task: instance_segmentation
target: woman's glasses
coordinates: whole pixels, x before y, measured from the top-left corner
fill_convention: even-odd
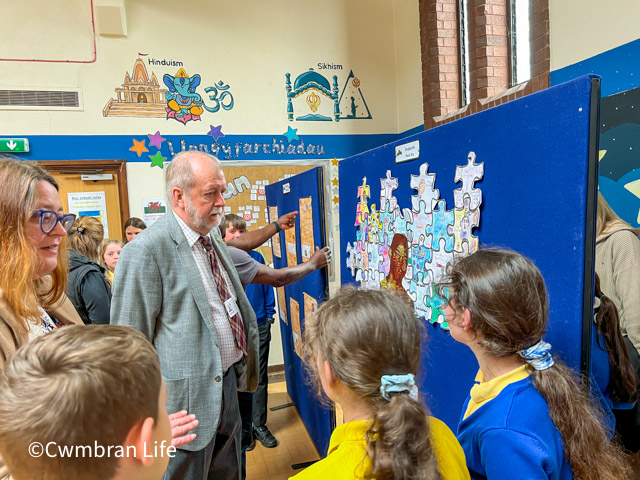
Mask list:
[[[55,212],[50,210],[34,210],[32,216],[39,215],[39,224],[41,231],[45,234],[50,233],[59,221],[66,232],[69,232],[76,218],[76,214],[67,214],[60,216]]]

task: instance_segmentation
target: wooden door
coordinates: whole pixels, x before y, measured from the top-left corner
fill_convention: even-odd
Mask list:
[[[126,170],[124,162],[114,161],[79,161],[47,162],[37,162],[50,173],[59,184],[60,199],[65,212],[69,212],[69,194],[76,194],[98,192],[104,192],[104,202],[106,209],[89,207],[80,211],[80,215],[84,211],[89,215],[98,217],[105,226],[105,239],[123,239],[122,225],[129,216],[129,209],[126,182]],[[111,180],[82,180],[82,174],[112,174]],[[99,194],[95,196],[103,197]]]

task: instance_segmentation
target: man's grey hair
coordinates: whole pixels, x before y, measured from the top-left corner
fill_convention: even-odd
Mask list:
[[[203,156],[212,160],[219,171],[222,171],[222,166],[220,161],[214,156],[198,151],[184,151],[179,153],[170,161],[166,171],[166,195],[170,205],[173,201],[172,191],[174,187],[180,188],[184,190],[185,194],[189,194],[191,189],[195,183],[195,177],[192,170],[191,161],[195,158]]]

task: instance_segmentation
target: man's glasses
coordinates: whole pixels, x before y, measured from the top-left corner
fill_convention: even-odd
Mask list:
[[[50,233],[59,221],[66,232],[69,232],[76,218],[76,214],[67,214],[60,216],[55,212],[50,210],[34,210],[33,216],[39,215],[39,224],[41,231],[45,234]]]

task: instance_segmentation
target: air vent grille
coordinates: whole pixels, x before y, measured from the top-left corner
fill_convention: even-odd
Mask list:
[[[0,109],[20,109],[43,110],[56,110],[60,109],[69,110],[81,110],[81,98],[78,90],[69,89],[67,90],[46,90],[26,89],[22,90],[14,89],[0,89]]]

